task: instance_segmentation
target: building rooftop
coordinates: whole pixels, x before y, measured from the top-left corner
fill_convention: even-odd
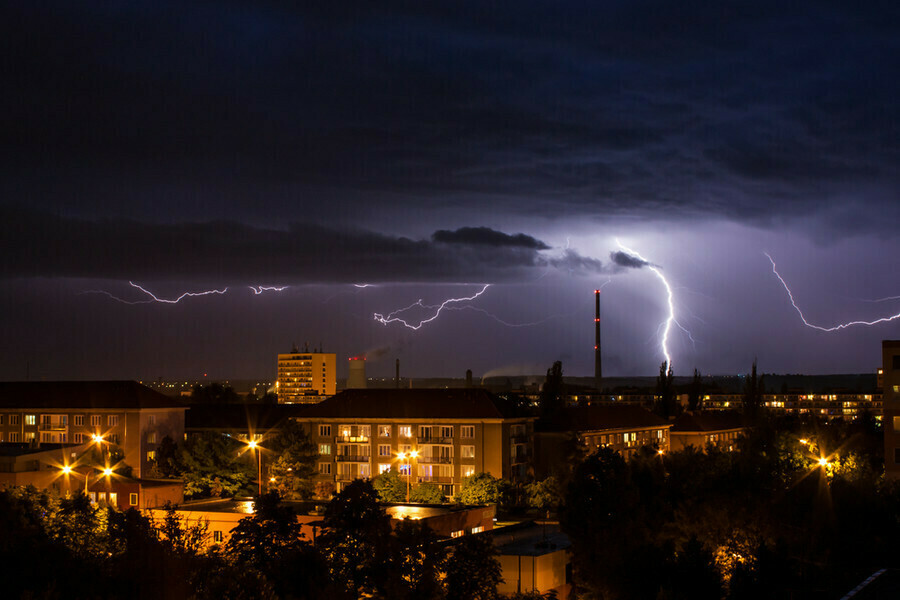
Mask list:
[[[304,418],[333,418],[352,419],[356,418],[413,419],[500,419],[520,416],[511,404],[483,389],[472,388],[468,389],[357,389],[345,390],[318,404],[307,406],[303,412]]]
[[[547,432],[584,431],[592,431],[631,428],[656,427],[665,427],[671,425],[668,421],[641,407],[632,405],[621,405],[595,406],[581,407],[567,407],[556,414],[541,420],[538,425],[537,430]]]
[[[303,412],[308,406],[297,404],[245,404],[192,405],[185,415],[185,428],[189,430],[204,429],[263,432],[279,429],[286,419],[303,416]]]
[[[492,532],[493,542],[500,555],[513,556],[540,556],[552,553],[558,550],[568,549],[571,545],[568,536],[561,532],[558,523],[549,523],[543,524],[531,522],[526,522],[512,526],[494,529]]]
[[[704,412],[684,413],[677,418],[671,432],[705,432],[738,429],[743,427],[742,417],[738,412],[734,411],[702,411]]]
[[[174,408],[187,406],[185,404],[146,387],[134,381],[60,381],[56,382],[0,382],[0,408],[57,409],[133,409]]]

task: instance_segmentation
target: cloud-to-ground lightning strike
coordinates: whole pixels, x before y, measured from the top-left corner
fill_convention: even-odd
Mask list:
[[[661,345],[661,350],[665,358],[667,364],[670,368],[672,364],[671,354],[668,349],[668,338],[673,324],[687,334],[689,338],[693,341],[690,331],[680,324],[675,317],[674,296],[673,289],[659,268],[653,264],[637,252],[625,246],[616,238],[616,242],[621,249],[630,254],[645,262],[647,267],[658,277],[665,287],[667,294],[667,302],[669,310],[669,317],[659,326],[662,328]]]
[[[282,287],[274,286],[258,286],[256,287],[252,286],[248,286],[250,290],[252,290],[255,295],[259,295],[267,291],[273,291],[280,292],[288,288],[290,286],[280,286]]]
[[[425,305],[421,299],[404,308],[399,309],[388,314],[386,316],[379,313],[374,313],[374,319],[379,322],[385,325],[394,322],[400,323],[406,327],[414,330],[418,330],[425,324],[435,320],[444,309],[450,304],[474,300],[483,294],[491,284],[484,284],[483,288],[472,296],[460,298],[450,298],[438,305]],[[418,307],[431,310],[436,309],[434,314],[431,317],[421,320],[418,324],[414,325],[398,316],[397,316],[415,307]]]
[[[772,270],[786,291],[793,307],[797,312],[800,317],[802,322],[808,327],[825,332],[832,332],[841,330],[856,326],[873,326],[878,324],[885,323],[900,319],[900,313],[870,321],[857,320],[843,323],[829,327],[820,326],[809,322],[806,318],[794,299],[792,292],[784,279],[777,270],[776,264],[772,256],[765,252],[765,256],[769,259],[772,266]]]

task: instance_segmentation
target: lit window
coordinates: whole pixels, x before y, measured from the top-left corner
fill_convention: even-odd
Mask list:
[[[403,438],[412,438],[412,426],[399,426],[398,429],[399,436]]]
[[[156,432],[149,432],[147,436],[147,443],[150,444],[156,444],[157,442],[157,436]]]
[[[391,470],[391,464],[389,463],[379,463],[378,466],[378,470],[379,474],[381,474],[387,472]]]
[[[147,452],[147,460],[150,461],[155,461],[156,459],[156,451],[152,450]]]
[[[475,426],[460,426],[460,437],[469,439],[474,438],[474,434]]]
[[[322,455],[330,455],[331,453],[331,445],[329,444],[319,444],[319,454]]]
[[[460,454],[461,458],[470,459],[475,458],[475,445],[464,445],[460,447]]]
[[[35,425],[36,423],[36,416],[34,415],[25,415],[25,425]]]
[[[391,437],[392,433],[392,425],[378,425],[378,433],[379,437]]]
[[[475,469],[474,465],[463,465],[461,468],[461,475],[463,478],[468,477],[474,475]]]
[[[360,464],[359,467],[358,476],[361,478],[367,478],[371,476],[370,464],[366,463],[364,464]]]
[[[459,530],[451,532],[451,538],[457,538],[462,536],[466,533],[465,532],[464,530]]]
[[[213,539],[214,543],[222,543],[223,541],[223,532],[219,530],[215,530],[214,532],[213,530]]]
[[[138,504],[138,494],[136,493],[130,493],[129,496],[129,505],[133,506],[137,506]]]
[[[484,527],[482,526],[477,526],[472,528],[471,533],[479,533],[484,531]]]

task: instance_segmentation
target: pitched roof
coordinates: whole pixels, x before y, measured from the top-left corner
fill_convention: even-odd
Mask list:
[[[558,414],[542,419],[537,427],[539,431],[553,432],[574,431],[589,431],[631,428],[658,427],[671,425],[668,421],[649,411],[638,406],[628,405],[617,405],[601,406],[594,405],[583,407],[567,407]]]
[[[133,381],[59,381],[57,382],[0,382],[0,408],[53,409],[116,409],[169,408],[182,407],[186,405]]]
[[[306,406],[295,404],[256,404],[243,403],[239,404],[216,404],[192,405],[185,415],[185,428],[189,430],[196,429],[237,430],[266,431],[279,428],[286,419],[294,417],[302,417]]]
[[[484,389],[463,388],[459,389],[358,389],[346,390],[320,403],[308,406],[303,413],[303,418],[324,418],[361,419],[365,418],[420,419],[492,419],[511,418],[517,416],[512,406]]]
[[[743,424],[741,415],[734,411],[704,411],[693,413],[684,413],[677,418],[671,431],[675,433],[679,432],[716,431],[735,429],[742,428]]]

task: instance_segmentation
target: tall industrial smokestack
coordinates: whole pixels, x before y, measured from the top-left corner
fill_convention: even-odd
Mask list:
[[[396,359],[395,368],[395,386],[398,390],[400,387],[400,362],[399,358]]]
[[[600,289],[595,289],[595,347],[595,386],[598,391],[601,390],[602,378],[601,338],[600,303]]]

